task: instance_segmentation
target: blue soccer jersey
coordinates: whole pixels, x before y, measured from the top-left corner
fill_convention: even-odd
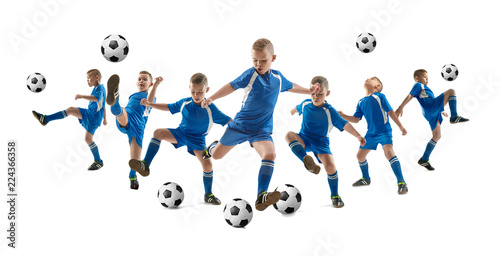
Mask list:
[[[287,91],[293,87],[293,84],[284,77],[279,71],[271,69],[269,74],[265,74],[259,75],[253,67],[244,72],[230,84],[236,89],[244,88],[244,96],[241,109],[236,115],[234,119],[229,125],[230,128],[247,133],[264,132],[272,133],[273,127],[273,114],[279,93]]]
[[[168,108],[171,113],[174,114],[181,112],[182,116],[182,120],[179,128],[183,130],[187,134],[195,136],[205,136],[209,132],[211,128],[214,123],[219,124],[224,126],[229,122],[231,118],[220,111],[215,105],[216,104],[211,104],[204,108],[194,103],[191,97],[189,97],[180,100],[172,104],[168,104]]]
[[[410,92],[410,94],[416,98],[419,102],[422,107],[424,107],[428,105],[433,99],[435,99],[434,93],[432,92],[430,88],[423,84],[419,83],[415,83],[415,84]]]
[[[303,115],[302,127],[300,132],[314,137],[327,137],[332,128],[335,127],[341,131],[348,122],[339,115],[336,109],[326,102],[323,107],[317,107],[313,104],[311,99],[306,99],[300,104],[296,106],[299,115]]]
[[[128,103],[125,109],[127,113],[129,123],[139,132],[143,133],[152,107],[147,107],[140,104],[141,100],[148,97],[148,92],[136,92],[129,97]],[[156,103],[156,98],[154,100]]]
[[[91,95],[96,97],[97,101],[98,102],[89,101],[87,115],[90,115],[88,119],[88,121],[95,125],[99,126],[101,123],[103,118],[104,112],[106,93],[105,86],[102,84],[99,85],[94,87],[92,91]]]
[[[390,127],[388,112],[393,110],[386,98],[384,94],[376,92],[371,95],[363,98],[359,101],[354,116],[361,119],[365,115],[368,127],[367,135],[377,135],[384,132],[391,132],[392,130],[391,125]]]

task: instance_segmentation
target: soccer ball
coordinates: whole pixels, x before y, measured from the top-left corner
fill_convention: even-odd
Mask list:
[[[46,86],[46,80],[44,76],[42,74],[38,73],[34,73],[30,75],[29,75],[26,82],[27,84],[27,88],[31,91],[37,93],[43,91]]]
[[[274,190],[281,192],[281,197],[279,201],[273,205],[276,210],[283,214],[290,214],[297,211],[300,207],[301,203],[301,196],[300,192],[297,188],[292,185],[288,184],[286,184],[278,187]]]
[[[230,226],[235,227],[244,227],[249,224],[253,217],[253,213],[251,205],[245,200],[239,198],[235,198],[226,204],[223,211],[225,220]]]
[[[119,62],[125,59],[129,51],[128,43],[124,37],[120,35],[116,34],[111,34],[104,39],[101,46],[101,52],[104,57],[109,61],[114,62]]]
[[[358,37],[356,41],[356,45],[359,50],[364,53],[369,53],[373,51],[375,49],[376,45],[376,40],[374,36],[370,33],[361,33]]]
[[[452,81],[456,79],[458,75],[458,71],[457,67],[453,64],[447,64],[442,67],[441,74],[444,79],[448,81]]]
[[[184,193],[182,187],[177,184],[173,182],[168,182],[164,184],[159,188],[157,196],[159,201],[164,207],[171,208],[175,208],[179,206],[182,202],[184,198]]]

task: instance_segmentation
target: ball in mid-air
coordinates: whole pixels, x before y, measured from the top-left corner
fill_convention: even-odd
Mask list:
[[[129,46],[127,40],[123,36],[116,34],[111,34],[104,39],[101,46],[101,52],[104,57],[109,61],[114,62],[118,62],[122,61],[127,57],[129,50]]]
[[[458,70],[456,66],[453,64],[447,64],[442,67],[441,74],[444,79],[448,81],[453,81],[457,78],[458,74]]]
[[[253,217],[253,213],[251,205],[245,200],[239,198],[235,198],[226,204],[223,211],[224,217],[226,221],[230,226],[235,227],[244,227],[249,224]]]
[[[356,41],[356,45],[359,50],[364,53],[368,53],[372,52],[375,48],[377,44],[375,37],[370,33],[368,33],[364,32],[366,33],[361,33],[358,37]]]
[[[165,207],[170,208],[174,208],[179,206],[182,202],[184,198],[184,193],[182,188],[176,183],[172,182],[168,182],[164,184],[159,188],[157,196],[160,203]]]
[[[27,86],[28,89],[33,92],[38,93],[44,90],[46,86],[46,80],[44,76],[42,74],[38,73],[33,73],[29,75],[26,82]]]
[[[289,184],[285,184],[276,188],[275,191],[277,191],[281,192],[281,197],[279,201],[273,205],[276,210],[283,214],[290,214],[296,212],[300,207],[302,199],[301,198],[301,194],[299,190],[294,186]]]

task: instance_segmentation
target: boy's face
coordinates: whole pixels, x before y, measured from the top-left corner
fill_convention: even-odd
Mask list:
[[[325,87],[324,86],[320,86],[319,89],[311,94],[311,98],[314,106],[320,107],[325,103],[325,99],[330,93],[330,91],[327,91]],[[311,87],[313,86],[312,84]]]
[[[136,83],[137,87],[140,92],[147,92],[148,90],[153,84],[149,76],[150,75],[144,74],[139,74],[139,75],[138,79]]]
[[[428,76],[427,72],[424,72],[419,75],[420,76],[415,77],[415,81],[425,85],[427,85],[428,81]]]
[[[208,92],[209,88],[210,87],[205,86],[202,84],[195,84],[191,83],[189,87],[189,90],[190,88],[192,98],[195,104],[200,105],[202,101],[205,97],[205,94]]]
[[[87,74],[87,82],[90,88],[91,87],[98,85],[98,80],[99,76],[97,75],[92,76],[91,74]]]
[[[373,77],[371,78],[367,78],[369,79],[365,80],[364,86],[366,91],[370,93],[376,92],[380,92],[381,86],[377,78]]]
[[[269,72],[271,67],[272,62],[276,59],[276,55],[271,55],[267,49],[261,50],[252,50],[253,67],[257,70],[258,74],[264,74]]]

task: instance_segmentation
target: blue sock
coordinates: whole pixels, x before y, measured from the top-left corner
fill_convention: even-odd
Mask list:
[[[293,140],[295,141],[290,142],[289,146],[293,153],[302,161],[304,160],[302,159],[306,156],[306,152],[303,146],[297,140]]]
[[[89,147],[94,157],[94,161],[98,162],[102,162],[102,160],[101,160],[97,145],[96,146],[95,142],[91,142],[93,143],[89,145]]]
[[[457,116],[457,103],[456,96],[450,96],[448,101],[451,114],[451,117],[453,117]]]
[[[331,195],[332,196],[338,195],[338,172],[333,173],[335,174],[329,175],[329,174],[327,175],[329,187],[330,187]]]
[[[135,177],[136,179],[136,172],[134,170],[130,169],[129,175],[129,179],[131,179]]]
[[[397,178],[398,182],[403,181],[404,183],[404,179],[403,177],[400,163],[396,155],[389,160],[392,169]]]
[[[67,114],[65,110],[61,111],[55,113],[51,115],[46,115],[45,117],[47,122],[49,122],[55,120],[62,119],[68,116],[67,115]]]
[[[112,114],[116,116],[121,116],[123,112],[123,110],[120,105],[118,100],[116,100],[115,104],[110,107]]]
[[[274,167],[274,161],[266,160],[262,160],[262,164],[259,172],[258,179],[258,195],[265,191],[267,191],[272,175]]]
[[[150,166],[152,161],[159,149],[161,142],[160,140],[153,138],[152,138],[149,144],[144,160],[146,162],[147,162]]]
[[[210,173],[203,172],[203,182],[205,191],[205,195],[209,195],[212,194],[211,188],[212,190],[213,176],[213,169]]]
[[[368,163],[366,159],[364,162],[358,162],[361,169],[362,173],[364,179],[370,179],[369,173],[368,170]]]
[[[437,142],[436,142],[431,139],[428,143],[426,147],[425,151],[422,157],[423,160],[428,161],[431,153],[432,153],[433,150]]]

